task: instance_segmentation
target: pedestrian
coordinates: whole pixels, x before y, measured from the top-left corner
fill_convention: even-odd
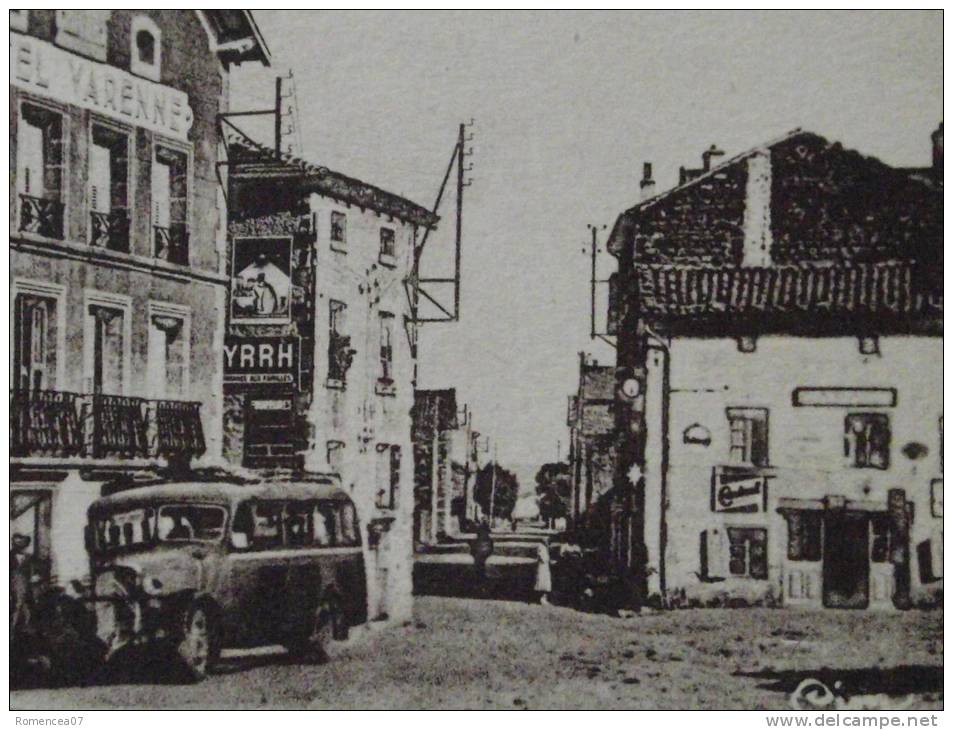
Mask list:
[[[481,581],[485,581],[486,577],[486,564],[494,549],[493,542],[490,535],[490,527],[485,521],[477,527],[476,539],[471,544],[471,551],[478,576]]]
[[[552,590],[552,580],[550,566],[550,552],[547,544],[541,542],[537,544],[536,567],[536,578],[534,588],[538,596],[538,602],[542,605],[549,605],[549,595]]]
[[[31,538],[22,534],[14,534],[11,538],[10,563],[10,594],[11,612],[10,616],[11,624],[11,636],[19,634],[27,630],[31,622],[33,605],[32,584],[32,560],[30,555],[26,552],[31,543]]]

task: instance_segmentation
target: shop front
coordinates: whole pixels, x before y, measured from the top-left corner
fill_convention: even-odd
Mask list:
[[[903,490],[892,490],[887,501],[849,500],[833,495],[820,499],[779,498],[777,511],[785,519],[787,531],[787,547],[782,566],[782,599],[785,605],[823,606],[829,608],[888,608],[904,606],[909,596],[909,526],[912,519],[912,504],[905,501]]]

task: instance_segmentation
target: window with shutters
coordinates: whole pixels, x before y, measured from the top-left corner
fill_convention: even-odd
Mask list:
[[[727,531],[729,544],[729,571],[732,576],[766,579],[768,575],[767,556],[767,530],[763,528],[751,528],[729,527]]]
[[[20,230],[52,238],[63,238],[64,207],[63,203],[64,159],[63,145],[64,135],[63,117],[60,113],[36,104],[26,102],[21,104],[17,140],[16,184],[20,206],[19,225]]]
[[[106,10],[87,10],[57,10],[55,18],[56,27],[55,42],[59,46],[99,61],[105,62],[107,58],[107,22],[112,11]]]
[[[94,124],[92,128],[89,161],[88,187],[90,218],[90,242],[92,246],[128,252],[130,223],[129,208],[129,136],[124,132],[105,125]]]
[[[183,266],[189,263],[188,201],[189,181],[188,155],[184,151],[156,144],[152,168],[152,217],[154,256]]]
[[[157,82],[161,81],[161,31],[151,18],[141,15],[133,17],[131,29],[130,69],[133,73]]]
[[[889,469],[891,435],[888,415],[883,413],[848,414],[845,420],[845,455],[853,468]]]
[[[732,463],[745,464],[761,467],[768,465],[768,410],[761,408],[727,408],[727,416],[729,427],[729,457]]]
[[[55,388],[55,379],[57,360],[57,300],[53,298],[23,293],[16,295],[14,306],[14,386],[20,390],[50,390]]]

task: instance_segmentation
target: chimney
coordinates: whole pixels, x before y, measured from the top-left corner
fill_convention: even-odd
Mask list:
[[[655,182],[652,178],[652,162],[643,162],[643,176],[640,182],[640,200],[643,201],[650,199],[655,195]]]
[[[934,176],[938,179],[942,179],[943,175],[943,124],[941,121],[938,127],[931,135],[932,145],[932,160]]]
[[[702,154],[703,166],[703,170],[707,172],[712,169],[712,158],[716,157],[720,157],[724,155],[723,150],[718,149],[716,145],[712,144],[711,147]]]

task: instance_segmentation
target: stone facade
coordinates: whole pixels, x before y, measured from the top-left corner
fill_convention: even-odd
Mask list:
[[[52,503],[46,528],[33,533],[35,547],[60,582],[85,576],[87,568],[81,533],[87,504],[100,495],[101,467],[139,469],[185,463],[214,464],[221,461],[221,353],[226,285],[223,194],[216,177],[219,147],[216,115],[227,110],[229,63],[220,54],[205,11],[94,11],[30,10],[11,13],[10,159],[11,331],[16,332],[12,356],[15,418],[14,492],[25,506],[34,497]],[[185,440],[167,432],[169,414],[191,433]],[[34,509],[26,507],[11,526],[23,530]],[[59,424],[53,439],[40,437],[51,418]],[[267,53],[252,42],[257,59],[267,61]]]

